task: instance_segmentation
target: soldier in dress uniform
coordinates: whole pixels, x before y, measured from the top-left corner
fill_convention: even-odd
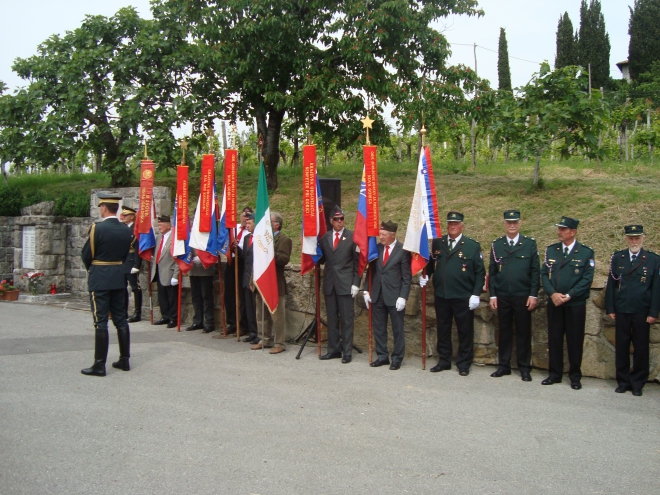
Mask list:
[[[644,236],[642,225],[627,225],[625,231],[628,249],[613,253],[610,263],[610,271],[606,289],[605,305],[608,316],[615,321],[615,355],[617,387],[614,392],[623,393],[631,389],[634,396],[642,396],[642,389],[649,376],[649,348],[650,324],[656,323],[660,310],[660,256],[643,248]],[[629,351],[631,342],[633,346],[633,366],[631,372]]]
[[[448,234],[432,241],[431,258],[427,266],[427,277],[420,280],[420,285],[425,284],[431,275],[435,296],[435,307],[437,322],[437,350],[439,357],[438,364],[430,369],[431,373],[451,369],[452,346],[451,335],[452,319],[456,321],[459,343],[456,363],[460,376],[467,376],[474,357],[474,310],[479,306],[481,293],[485,282],[485,269],[480,245],[477,241],[462,235],[464,215],[455,211],[450,211],[447,216],[447,228]]]
[[[513,328],[515,320],[517,357],[517,365],[523,381],[531,381],[531,312],[536,308],[538,293],[540,286],[540,268],[537,244],[533,238],[520,234],[521,218],[519,210],[506,210],[504,214],[505,235],[492,242],[489,270],[490,306],[493,311],[497,311],[499,322],[498,369],[491,374],[492,378],[511,374],[511,367],[510,363],[513,344]]]
[[[139,281],[139,274],[142,262],[142,258],[137,254],[136,237],[133,235],[136,212],[133,208],[123,206],[120,216],[120,221],[128,227],[132,235],[131,246],[129,250],[129,254],[123,265],[127,286],[130,286],[130,290],[133,294],[134,298],[134,314],[128,318],[128,322],[136,322],[141,321],[142,301],[142,293]],[[129,292],[127,289],[126,294],[126,307],[128,311]]]
[[[575,239],[580,220],[564,216],[557,225],[559,242],[546,247],[545,260],[541,270],[542,286],[549,299],[547,308],[548,334],[549,376],[542,382],[543,386],[562,382],[563,364],[563,345],[565,333],[569,362],[569,376],[573,390],[581,390],[581,366],[586,315],[586,302],[589,296],[594,274],[595,264],[594,251]]]
[[[132,234],[119,220],[117,214],[121,198],[107,193],[98,193],[99,211],[103,220],[92,225],[88,238],[82,250],[81,256],[88,273],[88,287],[95,328],[95,349],[94,364],[89,368],[81,369],[82,374],[93,376],[106,376],[105,366],[108,352],[109,341],[108,330],[108,316],[111,311],[113,323],[117,330],[120,353],[120,359],[113,363],[113,367],[129,372],[130,340],[126,306],[126,282],[123,264],[129,252]]]

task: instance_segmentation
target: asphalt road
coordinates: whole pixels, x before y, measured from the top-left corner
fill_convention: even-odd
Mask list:
[[[366,355],[357,355],[348,366],[337,360],[318,362],[315,348],[306,348],[300,360],[295,361],[296,345],[279,355],[249,350],[248,344],[211,338],[198,332],[178,332],[142,322],[132,326],[132,370],[124,373],[109,366],[119,355],[115,336],[111,337],[107,378],[85,377],[79,371],[93,362],[93,336],[90,313],[26,304],[0,302],[0,494],[380,494],[384,493],[513,494],[660,494],[660,385],[648,383],[641,398],[614,393],[615,382],[584,378],[582,391],[572,391],[568,381],[547,388],[539,385],[544,374],[534,371],[532,383],[523,383],[517,375],[496,379],[488,377],[494,368],[473,367],[470,376],[461,378],[455,370],[434,374],[421,370],[420,360],[406,360],[400,371],[369,367]]]

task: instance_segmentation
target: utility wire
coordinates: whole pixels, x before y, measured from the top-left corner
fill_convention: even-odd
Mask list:
[[[495,53],[498,53],[498,51],[487,48],[479,45],[474,44],[470,44],[454,43],[449,42],[450,45],[465,46],[473,47],[476,45],[476,47]],[[516,57],[509,55],[509,59],[510,58],[540,65],[542,63],[529,60]]]

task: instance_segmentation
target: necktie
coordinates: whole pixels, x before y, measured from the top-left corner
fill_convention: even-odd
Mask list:
[[[569,252],[568,247],[565,247],[564,250],[564,257],[567,257]]]
[[[512,248],[514,245],[514,241],[512,240],[510,240],[510,243],[509,243]]]
[[[160,260],[162,251],[164,246],[165,236],[163,235],[161,239],[161,242],[158,251],[156,260],[156,264],[158,264]]]
[[[634,263],[636,261],[637,255],[635,254],[633,254],[631,258],[631,263]]]
[[[339,243],[339,232],[335,232],[335,236],[333,248],[333,249],[337,250],[336,249]]]
[[[390,246],[386,246],[385,251],[384,257],[383,260],[383,266],[386,264],[389,257],[389,252]]]
[[[248,247],[251,247],[252,246],[253,236],[250,236],[248,239]]]
[[[455,241],[455,240],[450,238],[449,241],[449,249],[450,251],[453,250],[453,244]]]

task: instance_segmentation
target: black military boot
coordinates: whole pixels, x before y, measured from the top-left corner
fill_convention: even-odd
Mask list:
[[[129,317],[128,322],[137,322],[141,321],[142,301],[142,292],[139,290],[135,292],[134,291],[135,310],[133,315]]]
[[[105,331],[97,329],[95,337],[95,351],[94,364],[89,368],[82,369],[80,373],[90,376],[106,376],[106,371],[105,366],[107,357],[109,340],[108,337],[107,328]]]
[[[130,354],[130,337],[129,328],[128,327],[124,328],[118,328],[117,330],[120,353],[120,357],[118,361],[112,363],[112,367],[126,371],[130,370],[129,360]]]

